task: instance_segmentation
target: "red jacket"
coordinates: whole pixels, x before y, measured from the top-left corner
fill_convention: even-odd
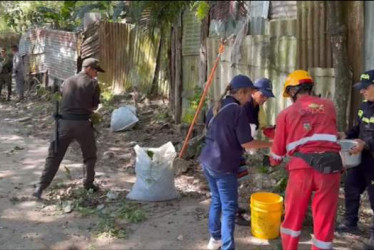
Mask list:
[[[291,156],[296,152],[307,153],[336,152],[340,152],[340,146],[337,142],[337,138],[338,134],[336,122],[336,112],[332,101],[312,96],[307,95],[298,98],[296,102],[281,112],[277,118],[275,135],[271,151],[270,158],[271,165],[276,165],[280,164],[286,155]],[[300,158],[292,157],[288,166],[288,170],[304,168],[311,168],[308,164]]]

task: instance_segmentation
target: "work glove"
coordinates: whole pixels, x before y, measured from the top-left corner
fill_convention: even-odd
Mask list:
[[[264,135],[270,139],[274,139],[275,133],[275,126],[272,126],[268,127],[262,128],[262,131]]]

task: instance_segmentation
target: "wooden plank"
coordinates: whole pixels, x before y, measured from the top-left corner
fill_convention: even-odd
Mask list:
[[[307,57],[308,59],[307,50],[307,29],[306,6],[306,2],[302,1],[301,3],[300,1],[301,9],[301,42],[302,49],[301,68],[303,69],[307,69]]]
[[[171,40],[170,59],[170,82],[169,101],[169,106],[173,115],[174,120],[176,116],[175,111],[175,44],[176,38],[175,40],[176,34],[175,30],[176,30],[175,26],[173,25],[170,36],[171,36]]]
[[[175,112],[176,116],[175,119],[176,123],[180,123],[181,121],[182,107],[182,93],[183,89],[182,74],[182,30],[182,26],[183,28],[181,17],[179,17],[180,23],[178,26],[177,36],[176,41],[176,71],[175,69],[176,74],[175,83],[176,83],[175,88],[176,108]]]
[[[329,35],[328,30],[328,23],[327,21],[326,32],[326,42],[325,40],[326,48],[326,67],[330,67],[331,68],[333,67],[332,56],[331,36]],[[326,16],[328,15],[327,8],[327,4],[326,7]]]
[[[200,53],[199,68],[199,85],[203,87],[207,79],[207,53],[206,40],[208,36],[209,32],[209,23],[207,18],[206,18],[202,21],[200,31],[200,48],[199,55]]]
[[[346,6],[346,13],[350,13],[345,17],[349,20],[346,20],[348,31],[348,54],[349,62],[352,67],[353,73],[353,83],[358,82],[361,74],[364,70],[364,58],[365,52],[373,50],[368,45],[364,46],[365,43],[363,37],[365,37],[364,24],[365,12],[365,8],[369,8],[369,5],[364,8],[364,4],[368,4],[361,1],[350,1],[344,3]],[[352,91],[350,111],[349,127],[352,127],[354,121],[359,107],[361,103],[361,95],[356,91]],[[365,28],[369,31],[370,24]]]
[[[124,85],[126,82],[126,77],[128,69],[126,60],[124,59],[128,58],[128,56],[126,52],[127,48],[126,45],[128,42],[127,38],[128,26],[123,26],[123,29],[121,29],[121,46],[122,50],[121,63],[123,66],[120,70],[121,70],[121,81]],[[132,90],[132,85],[131,88]],[[129,59],[128,61],[130,61]]]
[[[110,85],[112,89],[113,87],[112,83],[110,80],[110,76],[112,76],[112,69],[110,66],[109,62],[109,58],[111,58],[111,53],[110,55],[109,47],[111,47],[111,38],[110,36],[112,31],[110,25],[107,23],[105,23],[106,28],[106,32],[104,36],[105,38],[104,48],[105,58],[107,64],[108,70],[106,76],[106,84]]]
[[[324,1],[320,1],[319,4],[320,17],[319,28],[319,34],[320,34],[318,43],[319,45],[319,54],[320,52],[319,61],[319,67],[325,68],[327,66],[326,59],[326,43],[325,45],[326,37],[326,31],[327,33],[326,26],[326,5]]]
[[[120,46],[119,27],[119,23],[114,23],[115,31],[114,36],[115,34],[114,41],[114,47],[110,48],[113,50],[115,57],[115,61],[114,59],[115,65],[113,65],[115,69],[115,82],[117,86],[117,91],[121,92],[123,88],[122,83],[120,80],[119,74],[120,72],[120,68],[121,66],[119,62],[120,54]]]
[[[307,11],[307,54],[308,52],[307,61],[307,69],[311,67],[313,67],[313,26],[313,2],[309,1],[307,3],[306,1]]]
[[[106,47],[106,59],[109,69],[110,74],[107,74],[107,81],[106,83],[111,86],[112,90],[114,89],[113,83],[112,78],[113,80],[113,68],[112,68],[110,63],[113,59],[113,57],[112,53],[110,49],[113,45],[113,40],[112,38],[113,34],[113,30],[111,25],[109,24],[111,23],[106,23],[108,31],[108,32],[106,36],[105,49]]]
[[[302,62],[304,57],[302,47],[303,42],[302,41],[302,9],[301,11],[302,6],[301,2],[297,2],[297,18],[296,22],[297,28],[296,34],[297,40],[297,58],[296,67],[299,68],[303,68]]]
[[[319,9],[319,1],[317,1],[312,3],[313,11],[313,48],[314,46],[313,53],[313,67],[318,67],[319,65],[319,42],[318,44],[320,34],[319,29],[320,12]]]
[[[115,27],[113,24],[114,23],[108,23],[108,24],[110,28],[110,38],[109,36],[110,42],[110,46],[107,47],[110,53],[110,57],[108,58],[110,65],[111,71],[111,75],[110,79],[113,86],[113,90],[116,91],[117,89],[117,87],[115,81],[114,82],[116,72],[114,67],[115,65],[115,54],[113,49],[112,49],[115,45],[115,38],[116,34]]]
[[[109,31],[109,27],[107,23],[104,23],[103,28],[104,28],[103,39],[102,47],[102,51],[107,69],[105,76],[105,83],[110,84],[109,79],[110,73],[111,75],[111,70],[108,63],[108,53],[107,48],[108,44],[107,43]]]
[[[118,78],[118,68],[117,70],[118,64],[118,51],[119,50],[115,51],[117,49],[118,37],[118,27],[117,23],[110,23],[113,28],[113,34],[112,32],[113,37],[112,39],[113,47],[112,45],[109,49],[111,50],[113,57],[112,56],[113,63],[112,65],[115,70],[113,70],[113,81],[115,85],[115,92],[119,91],[120,90],[120,86],[117,80]]]
[[[105,61],[104,46],[103,48],[104,43],[105,25],[103,22],[100,22],[99,29],[99,42],[100,50],[99,48],[97,57],[103,65],[103,67],[105,67],[107,66]],[[99,75],[99,80],[102,81],[105,79],[107,73]],[[106,72],[108,72],[108,69],[105,68]]]

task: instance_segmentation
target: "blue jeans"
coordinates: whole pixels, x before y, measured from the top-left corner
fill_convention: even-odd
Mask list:
[[[234,233],[235,229],[235,218],[238,205],[238,183],[236,174],[232,173],[218,173],[208,168],[202,167],[209,184],[211,193],[211,202],[209,216],[209,230],[212,237],[217,240],[222,238],[222,250],[231,249],[235,249]],[[222,224],[221,221],[221,214],[222,216]]]

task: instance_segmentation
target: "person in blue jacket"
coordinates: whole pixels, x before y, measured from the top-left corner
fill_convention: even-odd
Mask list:
[[[266,78],[262,78],[257,80],[254,84],[255,89],[251,95],[251,99],[243,106],[246,112],[248,118],[249,124],[251,127],[252,137],[255,137],[257,130],[270,129],[275,127],[267,127],[265,123],[265,119],[264,112],[260,118],[261,113],[260,111],[262,107],[269,98],[273,98],[275,97],[272,91],[272,87],[271,80]],[[236,216],[236,224],[243,226],[250,226],[250,222],[242,216],[247,212],[247,209],[241,208],[239,206]],[[239,182],[248,178],[248,172],[244,156],[243,155],[241,164],[240,173],[238,174]]]
[[[216,249],[220,246],[223,250],[235,248],[234,234],[235,226],[235,216],[238,206],[238,184],[237,173],[240,166],[243,149],[254,149],[271,147],[271,143],[267,142],[257,141],[252,138],[248,118],[243,105],[249,101],[255,88],[251,80],[246,76],[242,75],[238,75],[233,78],[218,102],[209,111],[207,115],[207,132],[204,146],[199,157],[199,159],[208,182],[212,196],[209,214],[209,231],[211,236],[207,248],[210,249]]]
[[[261,106],[263,106],[268,99],[271,98],[275,97],[272,91],[272,87],[271,80],[266,78],[261,78],[254,83],[254,88],[255,86],[256,90],[252,95],[252,98],[244,105],[248,118],[250,124],[254,124],[256,126],[256,130],[262,129],[267,125],[265,124],[260,124],[265,122],[266,121],[261,121],[259,120],[263,117],[260,117],[260,112]]]

